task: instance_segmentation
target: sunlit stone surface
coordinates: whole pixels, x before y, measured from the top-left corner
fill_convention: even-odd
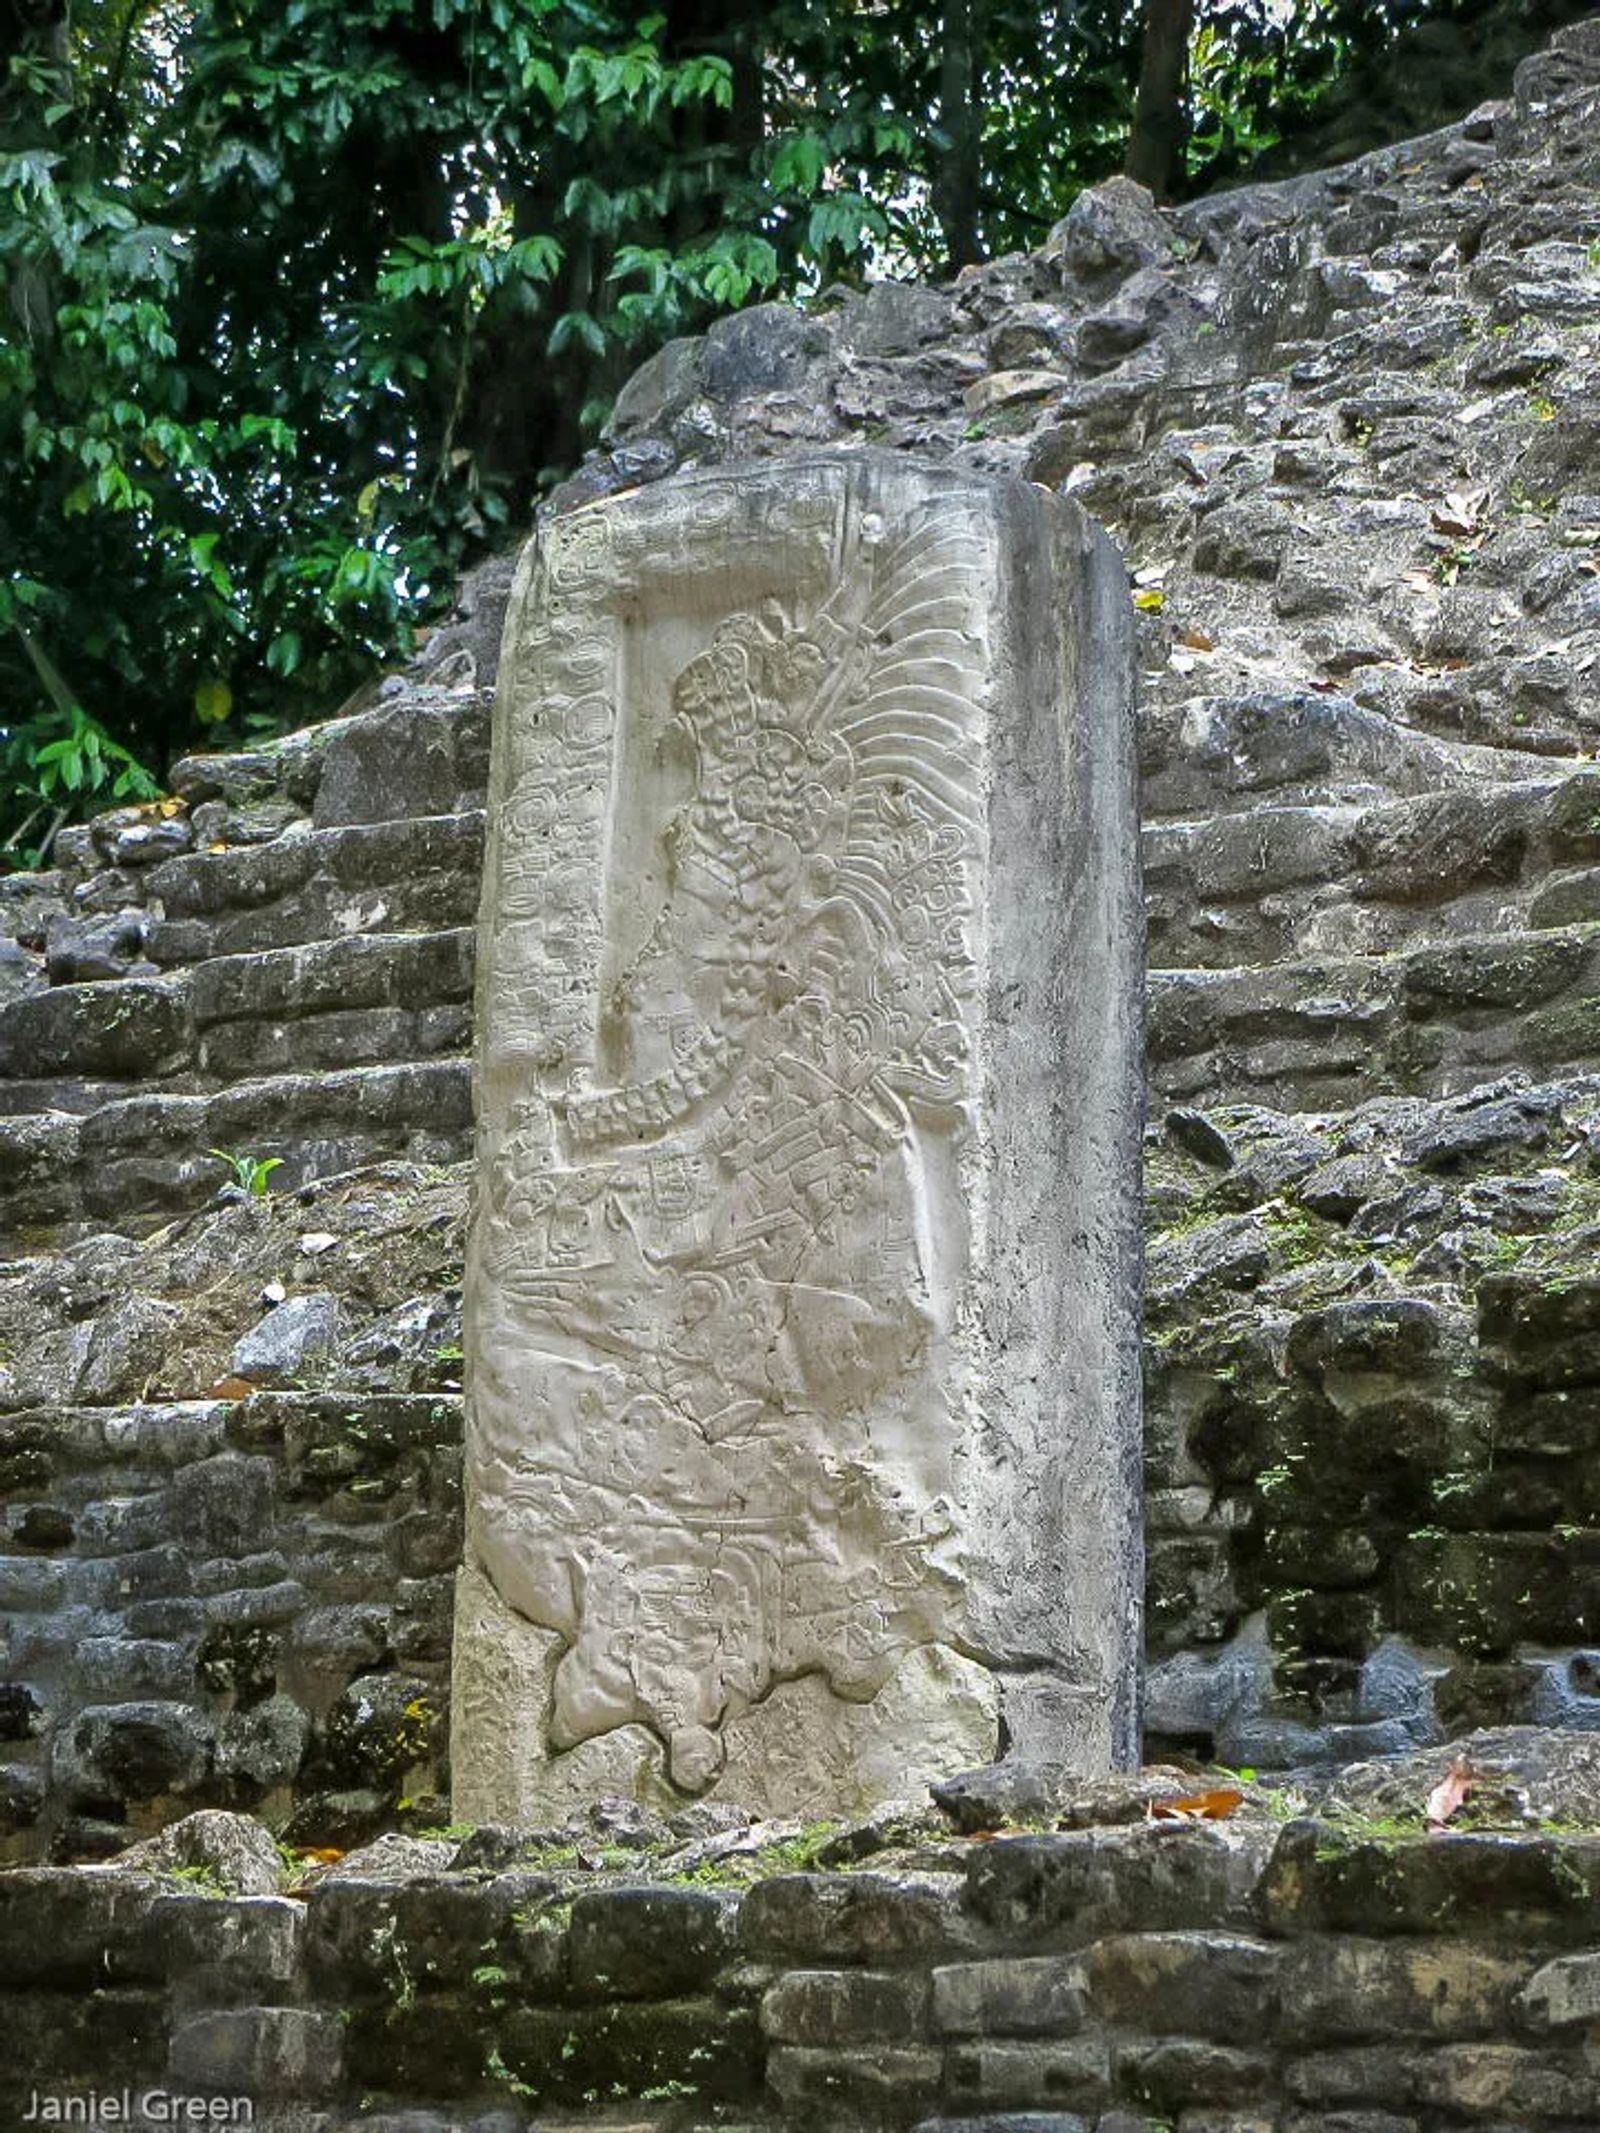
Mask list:
[[[1139,954],[1126,583],[1113,551],[1072,506],[1034,489],[875,455],[841,453],[685,478],[559,519],[529,547],[511,605],[497,711],[478,1014],[481,1197],[468,1268],[468,1542],[457,1607],[453,1759],[458,1814],[535,1821],[595,1793],[727,1797],[780,1812],[847,1812],[1008,1751],[1100,1771],[1133,1755],[1136,1712],[1139,1442],[1135,1341]]]

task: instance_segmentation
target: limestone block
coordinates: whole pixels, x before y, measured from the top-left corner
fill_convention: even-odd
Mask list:
[[[915,1974],[854,1969],[794,1971],[779,1978],[762,1999],[760,2017],[763,2033],[774,2043],[812,2048],[835,2048],[882,2040],[902,2043],[924,2031],[929,1991],[927,1980]]]
[[[946,2060],[946,2090],[956,2106],[983,2108],[987,2125],[998,2112],[1062,2105],[1095,2112],[1111,2098],[1111,2053],[1105,2037],[1086,2037],[1064,2042],[969,2041],[952,2046]]]
[[[936,2027],[945,2035],[1050,2036],[1060,2038],[1076,2034],[1084,2025],[1086,2006],[1085,1978],[1080,1963],[1072,1957],[1001,1957],[939,1967],[932,1975]]]
[[[172,2031],[168,2064],[174,2077],[217,2090],[290,2097],[320,2095],[338,2080],[342,2049],[341,2027],[334,2013],[295,2007],[265,2006],[197,2013],[179,2021]]]
[[[512,598],[500,671],[478,980],[479,1208],[467,1268],[468,1532],[455,1653],[455,1807],[473,1819],[541,1821],[599,1789],[662,1803],[721,1796],[780,1813],[852,1813],[1011,1750],[1089,1774],[1134,1756],[1139,1574],[1136,1295],[1140,939],[1125,578],[1113,551],[1072,505],[1021,484],[861,452],[696,475],[571,512],[529,545]]]
[[[601,1999],[670,1997],[707,1988],[733,1952],[738,1896],[731,1890],[640,1885],[583,1893],[573,1901],[568,1940],[570,1986],[576,1996]]]
[[[790,2123],[882,2123],[887,2109],[904,2111],[932,2101],[939,2085],[942,2063],[939,2051],[924,2047],[885,2047],[877,2044],[855,2051],[793,2046],[776,2046],[767,2057],[767,2088]]]
[[[1600,1954],[1586,1953],[1559,1957],[1541,1967],[1528,1982],[1522,1997],[1525,2010],[1536,2026],[1558,2027],[1600,2021]]]
[[[757,1882],[745,1897],[738,1922],[742,1947],[751,1960],[817,1966],[861,1963],[890,1966],[966,1953],[975,1938],[963,1906],[964,1882],[960,1875],[859,1871],[846,1874],[820,1873],[782,1875]]]

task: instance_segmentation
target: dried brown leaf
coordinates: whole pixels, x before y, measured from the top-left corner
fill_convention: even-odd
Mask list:
[[[1149,1818],[1155,1820],[1220,1820],[1230,1817],[1243,1802],[1244,1794],[1238,1788],[1223,1787],[1150,1803]]]
[[[1470,1765],[1465,1758],[1457,1758],[1445,1776],[1429,1796],[1425,1810],[1425,1819],[1430,1829],[1442,1829],[1461,1808],[1472,1789],[1475,1779]]]

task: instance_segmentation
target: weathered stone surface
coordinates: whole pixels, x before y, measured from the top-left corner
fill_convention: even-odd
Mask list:
[[[1193,1791],[1192,1774],[1173,1768],[1152,1767],[1097,1780],[1050,1765],[1010,1758],[979,1770],[963,1772],[930,1788],[937,1805],[959,1831],[970,1834],[1019,1825],[1079,1829],[1144,1821],[1153,1804],[1182,1797]]]
[[[761,2030],[773,2043],[818,2049],[877,2042],[905,2043],[926,2029],[930,1994],[927,1981],[917,1975],[859,1970],[796,1971],[786,1974],[764,1995],[761,2007]]]
[[[463,787],[471,782],[460,759],[473,746],[459,705],[412,701],[348,723],[327,745],[316,797],[314,818],[318,828],[388,821],[407,816],[443,816],[454,811]]]
[[[1066,2107],[1091,2111],[1111,2100],[1111,2050],[1104,2037],[1089,2037],[1062,2042],[958,2041],[949,2047],[945,2067],[947,2099],[959,2108],[981,2107],[986,2111]]]
[[[1473,1936],[1488,1917],[1513,1925],[1518,1935],[1559,1947],[1583,1944],[1591,1932],[1600,1875],[1600,1838],[1588,1835],[1518,1837],[1500,1833],[1452,1832],[1383,1843],[1338,1825],[1306,1821],[1286,1826],[1259,1894],[1259,1917],[1273,1933],[1318,1930],[1356,1935]]]
[[[568,1938],[569,1974],[575,1991],[600,1998],[669,1996],[704,1988],[733,1952],[737,1898],[727,1891],[635,1887],[582,1895],[573,1905]]]
[[[835,2114],[846,2115],[848,2123],[864,2115],[879,2119],[886,2112],[913,2112],[933,2099],[939,2085],[942,2063],[938,2050],[911,2046],[877,2047],[866,2053],[846,2055],[838,2051],[780,2044],[769,2053],[766,2071],[768,2089],[784,2113],[801,2122],[826,2122]]]
[[[944,2035],[1068,2036],[1084,2026],[1087,2006],[1087,1981],[1082,1965],[1071,1958],[1043,1957],[1003,1957],[939,1967],[933,1973],[933,2016],[936,2027]]]
[[[1062,481],[1110,527],[1139,578],[1147,883],[1155,964],[1231,977],[1184,993],[1158,1031],[1172,1104],[1195,1123],[1150,1145],[1149,1751],[1318,1771],[1508,1722],[1600,1728],[1593,1534],[1600,1516],[1596,1326],[1582,1324],[1595,1256],[1600,1023],[1591,976],[1528,1008],[1473,1000],[1593,921],[1600,824],[1595,359],[1594,66],[1563,47],[1529,66],[1534,94],[1342,170],[1215,195],[1173,213],[1096,187],[1077,213],[1114,242],[1067,270],[1058,252],[990,261],[947,289],[855,291],[720,339],[713,398],[701,340],[679,344],[630,399],[626,434],[565,496],[655,480],[678,463],[851,433],[966,465]],[[0,992],[74,996],[33,1027],[83,1065],[0,1083],[1,1397],[1,1566],[12,1689],[0,1706],[0,1854],[101,1854],[198,1801],[281,1805],[305,1842],[359,1842],[443,1774],[402,1768],[404,1703],[352,1729],[351,1680],[392,1666],[442,1699],[457,1532],[453,1396],[436,1431],[421,1396],[460,1378],[459,1252],[419,1259],[397,1210],[432,1194],[415,1167],[467,1154],[465,1004],[461,935],[476,906],[486,716],[512,559],[502,557],[370,712],[173,774],[186,814],[117,809],[58,838],[50,873],[0,881]],[[302,1288],[313,1273],[345,1314],[327,1403],[245,1401],[223,1444],[200,1410],[272,1287]],[[302,1227],[342,1232],[329,1257],[305,1261],[277,1218],[306,1182],[402,1153],[410,1160],[348,1179],[347,1196],[396,1217],[361,1240],[316,1206]],[[232,966],[200,986],[209,1019],[163,1052],[122,988],[152,983],[144,959],[189,978],[218,958]],[[1425,1305],[1437,1337],[1415,1349],[1296,1337],[1335,1303]],[[150,1267],[61,1247],[105,1222],[138,1230],[208,1208]],[[265,1208],[218,1207],[213,1145],[287,1158]],[[191,1790],[170,1794],[152,1705],[209,1713]],[[318,785],[336,752],[353,807],[449,804],[448,814],[314,827]],[[1108,315],[1150,335],[1107,376],[1082,371],[1079,329]],[[1020,392],[973,423],[964,396],[990,373],[1049,372],[1047,397]],[[1511,1773],[1468,1812],[1521,1829],[1539,1794]],[[78,1717],[123,1710],[110,1756],[72,1752]],[[768,1735],[804,1736],[820,1679],[775,1704]],[[1139,301],[1164,281],[1193,302],[1208,334]],[[571,1797],[628,1769],[567,1754]],[[1472,32],[1489,78],[1508,9]],[[1372,1890],[1340,1894],[1366,1932]],[[331,1708],[345,1777],[324,1753]]]
[[[1145,268],[1166,261],[1174,251],[1171,233],[1156,210],[1149,190],[1126,178],[1114,178],[1081,194],[1064,219],[1051,230],[1046,250],[1067,273],[1092,281],[1096,277]]]
[[[584,1858],[580,1817],[574,1842],[525,1831],[519,1849],[550,1869],[469,1867],[452,1839],[386,1839],[309,1877],[300,1899],[220,1897],[120,1868],[0,1873],[0,2020],[13,2052],[0,2060],[0,2108],[22,2119],[29,2078],[105,2085],[144,2073],[257,2098],[259,2120],[295,2133],[324,2133],[312,2103],[333,2123],[367,2124],[387,2097],[408,2133],[493,2127],[492,2096],[506,2088],[554,2129],[733,2121],[843,2133],[913,2124],[1060,2133],[1075,2122],[1095,2133],[1381,2133],[1470,2124],[1492,2133],[1579,2133],[1592,2089],[1593,1951],[1582,1941],[1552,1958],[1552,1938],[1592,1934],[1594,1841],[1527,1835],[1340,1844],[1332,1825],[1291,1824],[1259,1916],[1273,1940],[1238,1928],[1145,1926],[1151,1834],[1125,1829],[1058,1841],[1131,1863],[1109,1931],[1096,1932],[1092,1903],[1046,1922],[1054,1947],[1038,1952],[1039,1916],[962,1918],[956,1879],[851,1871],[760,1880],[743,1892],[615,1875],[618,1851],[641,1863],[651,1851],[606,1845]],[[1225,1831],[1172,1824],[1159,1838],[1168,1858],[1210,1856]],[[1333,1914],[1354,1898],[1363,1909],[1359,1935]],[[660,1874],[679,1873],[693,1846],[659,1858]],[[1563,1919],[1547,1900],[1565,1882]]]
[[[129,1080],[182,1067],[191,1058],[194,1040],[183,993],[160,979],[129,979],[114,982],[64,985],[19,999],[0,1011],[0,1073],[11,1078],[82,1074]]]
[[[79,1807],[131,1795],[182,1800],[200,1786],[206,1776],[214,1727],[211,1720],[183,1701],[148,1699],[83,1707],[70,1726],[56,1733],[51,1744],[51,1780],[64,1799]]]
[[[1075,2113],[1047,2112],[996,2112],[977,2117],[946,2117],[924,2120],[912,2133],[1100,2133],[1108,2124],[1106,2117],[1093,2122]]]
[[[503,2062],[513,2077],[529,2084],[542,2098],[571,2105],[593,2103],[600,2096],[692,2096],[707,2104],[752,2098],[760,2087],[761,2049],[754,2013],[748,2008],[722,2009],[710,2000],[689,1998],[576,2009],[527,2007],[510,2012],[500,2025]]]
[[[1154,1824],[1129,1832],[1090,1832],[999,1839],[976,1852],[968,1873],[968,1904],[986,1927],[1026,1936],[1052,1935],[1082,1942],[1129,1925],[1146,1932],[1250,1924],[1253,1898],[1274,1846],[1274,1831],[1257,1827]]]
[[[258,2008],[197,2013],[174,2029],[169,2063],[174,2077],[225,2093],[290,2097],[323,2095],[337,2080],[341,2061],[341,2027],[331,2012],[288,2007]]]
[[[1113,1936],[1094,1942],[1079,1958],[1083,1983],[1096,2021],[1160,2034],[1177,2033],[1231,2043],[1274,2021],[1278,2007],[1281,1950],[1252,1939],[1220,1933],[1153,1932]]]
[[[528,551],[502,678],[484,919],[480,1080],[487,1195],[469,1266],[468,1570],[457,1620],[454,1761],[457,1806],[477,1818],[538,1819],[583,1771],[613,1789],[738,1798],[778,1811],[859,1808],[992,1755],[1002,1724],[1020,1750],[1093,1772],[1126,1761],[1132,1746],[1133,1507],[1128,1500],[1132,1072],[1137,1013],[1123,648],[1109,556],[1079,518],[1025,490],[855,455],[662,487],[559,520]],[[756,310],[714,331],[707,361],[789,363]],[[1044,1213],[1064,1193],[1080,1213],[1068,1232]],[[746,1506],[729,1541],[729,1491]]]
[[[1477,1944],[1320,1938],[1289,1952],[1280,1973],[1284,2032],[1297,2043],[1313,2045],[1348,2039],[1404,2037],[1459,2038],[1503,2034],[1510,2026],[1518,1994],[1528,1980],[1529,1964]]]
[[[67,1989],[146,1980],[161,1974],[148,1942],[148,1919],[164,1890],[152,1876],[101,1868],[56,1869],[36,1868],[0,1872],[0,1986]]]
[[[1175,2038],[1122,2044],[1114,2048],[1114,2067],[1119,2086],[1159,2112],[1188,2114],[1189,2108],[1198,2105],[1235,2105],[1267,2099],[1273,2086],[1274,2064],[1266,2053],[1214,2043]]]
[[[862,1872],[844,1876],[786,1875],[757,1883],[743,1902],[739,1925],[741,1944],[753,1959],[807,1964],[900,1962],[959,1951],[973,1936],[962,1913],[960,1877]]]
[[[42,2122],[37,2096],[47,2090],[83,2103],[84,2070],[94,2070],[93,2086],[119,2103],[124,2083],[138,2091],[167,2084],[163,1997],[154,1991],[129,1989],[90,1980],[83,1991],[70,1995],[50,1991],[6,1993],[0,2003],[7,2049],[0,2056],[0,2107],[13,2125]]]
[[[1600,1955],[1592,1952],[1559,1957],[1544,1965],[1527,1981],[1521,1996],[1523,2010],[1537,2026],[1555,2029],[1600,2021]]]
[[[122,1866],[145,1874],[187,1870],[200,1873],[238,1897],[277,1895],[283,1867],[276,1845],[260,1824],[246,1816],[204,1809],[170,1825],[155,1836],[131,1847],[117,1862]]]
[[[1342,1772],[1321,1804],[1323,1813],[1420,1824],[1430,1797],[1454,1767],[1470,1773],[1473,1818],[1529,1828],[1550,1824],[1600,1828],[1600,1735],[1531,1727],[1478,1730],[1447,1746],[1416,1751],[1391,1761],[1358,1764]]]
[[[299,1381],[310,1367],[325,1359],[337,1342],[339,1330],[338,1300],[324,1292],[313,1292],[285,1300],[268,1313],[234,1346],[231,1368],[241,1377],[264,1386],[279,1386]]]
[[[152,1968],[170,1980],[175,2001],[274,2000],[299,1988],[307,1917],[303,1904],[273,1894],[223,1901],[197,1889],[160,1898],[150,1907],[146,1929]]]
[[[549,1877],[512,1872],[484,1883],[448,1876],[436,1864],[430,1870],[386,1877],[373,1873],[321,1876],[308,1890],[306,1950],[310,1974],[321,1985],[357,1993],[385,1995],[445,1991],[460,1983],[458,1953],[465,1948],[486,1961],[493,1957],[509,1967],[519,1910],[534,1910],[555,1892]]]

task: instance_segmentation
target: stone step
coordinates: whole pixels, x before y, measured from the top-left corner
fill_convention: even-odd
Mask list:
[[[1266,805],[1207,821],[1149,823],[1142,834],[1150,956],[1160,966],[1217,969],[1295,961],[1320,954],[1384,954],[1427,939],[1485,933],[1507,926],[1537,929],[1600,918],[1600,774],[1588,769],[1562,778],[1457,789],[1360,807]]]
[[[171,788],[195,810],[212,803],[233,808],[269,798],[282,798],[311,811],[316,825],[367,824],[452,813],[475,804],[487,784],[490,692],[470,686],[440,687],[424,676],[392,676],[377,684],[373,706],[297,731],[255,753],[186,757],[172,767]]]
[[[147,866],[98,868],[85,875],[39,877],[32,900],[14,896],[0,912],[0,944],[10,943],[11,964],[0,970],[0,999],[56,985],[115,981],[188,968],[215,957],[258,953],[366,933],[424,933],[475,924],[482,866],[484,817],[481,807],[455,813],[318,830],[302,816],[280,832],[178,853]]]
[[[1313,959],[1262,969],[1152,970],[1149,983],[1149,1049],[1153,1085],[1162,1096],[1200,1103],[1247,1101],[1293,1110],[1334,1110],[1381,1093],[1447,1094],[1467,1088],[1514,1064],[1539,1074],[1588,1068],[1600,1061],[1600,923],[1556,929],[1506,931],[1449,940],[1384,956]]]
[[[1273,801],[1281,806],[1361,805],[1448,789],[1548,779],[1559,767],[1548,755],[1445,740],[1408,728],[1336,691],[1325,692],[1288,682],[1234,695],[1189,695],[1174,701],[1146,701],[1140,716],[1141,809],[1146,822],[1224,817]]]
[[[49,1240],[60,1224],[134,1223],[205,1203],[218,1189],[218,1165],[208,1151],[219,1148],[282,1161],[273,1186],[282,1189],[395,1156],[431,1163],[459,1162],[471,1151],[471,1063],[461,1056],[312,1073],[285,1073],[240,1080],[228,1087],[189,1093],[124,1093],[87,1115],[47,1110],[0,1119],[0,1238],[12,1245]]]
[[[52,987],[0,1007],[0,1076],[39,1080],[56,1075],[154,1084],[177,1075],[215,1082],[260,1069],[363,1064],[437,1054],[465,1044],[470,1017],[473,929],[466,926],[431,933],[354,934],[336,941],[219,957],[169,977],[116,980]]]
[[[190,965],[213,957],[265,951],[356,934],[435,932],[474,923],[482,862],[484,816],[480,811],[312,831],[263,843],[187,854],[153,867],[145,878],[148,902],[157,914],[147,922],[144,953],[163,967]]]

